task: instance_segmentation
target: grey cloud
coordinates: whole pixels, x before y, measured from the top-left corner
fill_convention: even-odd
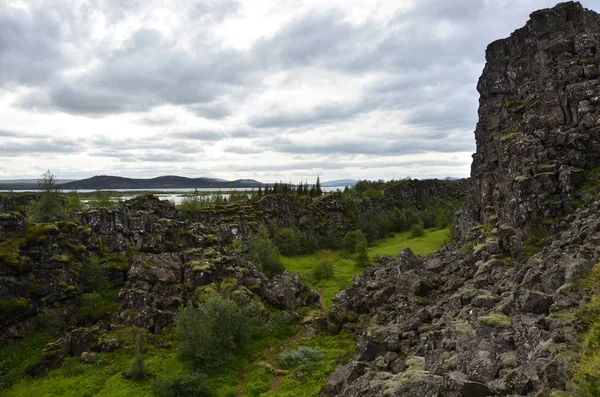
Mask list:
[[[232,114],[232,109],[228,105],[216,103],[210,103],[206,104],[189,105],[187,109],[199,117],[205,118],[209,119],[220,120]]]
[[[55,72],[66,65],[66,57],[61,47],[63,43],[62,21],[66,16],[52,7],[48,7],[38,10],[26,11],[15,7],[5,6],[0,8],[0,87],[9,85],[14,83],[27,85],[42,84],[52,77]]]
[[[237,154],[245,155],[246,154],[256,154],[263,153],[266,151],[264,148],[252,147],[245,145],[234,144],[230,144],[223,147],[223,151],[230,153]]]
[[[463,167],[467,164],[463,161],[457,160],[435,159],[405,160],[395,160],[382,162],[374,161],[329,161],[328,159],[320,161],[298,161],[285,164],[267,164],[255,166],[233,166],[232,170],[240,172],[259,172],[272,171],[276,169],[280,171],[291,171],[296,170],[304,172],[318,170],[337,170],[351,168],[371,169],[384,168],[423,167]]]
[[[367,103],[361,102],[357,104],[346,104],[342,103],[317,106],[307,111],[286,112],[268,111],[261,115],[255,116],[249,119],[249,124],[254,127],[259,128],[296,127],[309,125],[313,124],[343,120],[351,118],[363,112],[370,111],[373,107]]]
[[[121,158],[126,158],[132,156],[138,156],[144,152],[148,152],[160,148],[163,150],[167,150],[172,153],[184,155],[201,153],[204,150],[194,142],[175,140],[166,135],[158,136],[141,139],[111,139],[103,137],[93,137],[84,142],[88,148],[88,153],[93,156],[97,156]]]
[[[79,153],[83,151],[83,147],[77,142],[64,139],[31,139],[26,141],[6,140],[0,142],[0,154],[7,157],[16,157],[24,155],[39,154],[68,154]]]
[[[177,132],[169,134],[170,137],[177,139],[183,139],[203,141],[217,141],[225,139],[225,136],[217,132],[209,130],[194,130],[190,131]]]
[[[394,156],[430,152],[441,152],[448,153],[465,151],[474,149],[474,144],[470,144],[471,140],[459,137],[460,138],[427,140],[419,139],[404,139],[386,140],[358,139],[354,138],[320,143],[294,142],[287,138],[269,140],[263,143],[263,147],[276,151],[287,153],[304,154],[335,154],[339,153],[356,154],[363,154],[383,156]]]

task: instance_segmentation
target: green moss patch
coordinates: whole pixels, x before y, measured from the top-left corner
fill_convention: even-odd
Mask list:
[[[488,316],[479,317],[479,321],[488,326],[494,327],[509,328],[512,326],[512,320],[507,315],[501,314],[496,313]]]

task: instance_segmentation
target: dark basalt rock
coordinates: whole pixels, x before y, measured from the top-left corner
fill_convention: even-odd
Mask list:
[[[491,43],[486,52],[486,65],[477,87],[481,95],[478,122],[475,134],[477,145],[472,167],[471,188],[453,229],[459,241],[424,259],[404,250],[396,260],[383,260],[366,269],[350,288],[337,294],[330,318],[332,330],[347,329],[356,332],[359,338],[353,361],[334,371],[320,395],[325,396],[543,396],[566,390],[573,358],[560,353],[579,347],[581,330],[571,314],[585,304],[588,294],[578,282],[600,259],[600,199],[576,211],[575,203],[587,194],[580,189],[588,170],[600,166],[600,16],[572,1],[532,13],[526,25],[508,38]],[[540,252],[527,257],[521,249],[530,236],[537,237]]]
[[[517,30],[508,38],[494,42],[488,46],[486,53],[486,65],[477,87],[480,94],[479,119],[475,133],[477,149],[473,157],[471,176],[474,192],[468,196],[455,230],[458,237],[465,238],[470,227],[479,224],[494,224],[512,228],[514,235],[502,239],[502,248],[515,253],[524,239],[532,233],[539,233],[541,228],[550,233],[556,232],[556,226],[542,221],[549,218],[557,219],[573,212],[578,189],[584,181],[587,170],[600,165],[600,89],[599,48],[600,26],[597,13],[584,9],[578,2],[566,2],[549,9],[533,12],[525,27]]]

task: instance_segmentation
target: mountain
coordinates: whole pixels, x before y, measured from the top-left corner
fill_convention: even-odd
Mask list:
[[[348,186],[352,186],[356,184],[358,180],[350,179],[338,179],[340,180],[335,180],[323,182],[321,184],[322,187],[333,187]]]
[[[176,176],[164,176],[147,179],[138,179],[113,176],[101,175],[77,181],[61,184],[62,189],[98,189],[102,190],[119,189],[168,189],[191,188],[213,188],[222,189],[244,187],[257,187],[263,185],[255,180],[249,179],[229,181],[224,181],[211,178],[191,178]]]

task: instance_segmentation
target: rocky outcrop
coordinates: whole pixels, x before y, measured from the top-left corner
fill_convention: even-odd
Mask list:
[[[190,300],[201,299],[203,295],[225,289],[229,292],[246,294],[260,298],[277,308],[292,310],[311,304],[318,304],[319,298],[295,275],[286,274],[271,280],[258,271],[255,265],[223,248],[220,238],[213,234],[202,224],[185,221],[172,204],[151,196],[144,196],[107,208],[98,208],[81,213],[76,221],[24,225],[22,215],[10,212],[6,217],[16,216],[21,222],[21,230],[15,230],[10,239],[0,243],[0,336],[9,343],[17,341],[39,326],[41,313],[64,320],[72,316],[78,308],[77,301],[85,291],[87,274],[94,271],[94,264],[107,273],[118,296],[119,306],[111,320],[115,324],[134,325],[158,334],[171,323],[176,311]]]
[[[461,238],[465,237],[470,227],[481,223],[504,226],[512,229],[512,236],[504,241],[505,248],[514,252],[528,235],[544,232],[555,233],[563,216],[574,212],[578,198],[578,189],[584,181],[589,170],[600,165],[600,84],[599,49],[600,25],[598,15],[574,2],[567,2],[550,9],[534,12],[525,26],[517,30],[508,38],[494,42],[488,46],[486,53],[486,65],[477,87],[480,94],[479,119],[475,133],[477,149],[473,159],[471,175],[474,189],[464,208],[456,228],[457,235]]]
[[[419,258],[404,250],[395,261],[385,257],[356,278],[352,286],[338,295],[328,325],[334,331],[345,329],[358,333],[359,339],[354,359],[331,374],[320,396],[549,396],[566,390],[583,328],[576,315],[588,302],[585,279],[600,257],[600,195],[590,204],[576,201],[587,194],[580,189],[589,170],[598,166],[600,119],[598,73],[600,62],[600,16],[572,1],[533,13],[525,27],[514,32],[509,38],[490,44],[486,55],[487,63],[478,86],[481,96],[476,138],[477,148],[472,167],[472,189],[454,227],[460,241],[427,258]]]
[[[390,211],[397,207],[409,207],[421,210],[432,200],[443,199],[463,199],[470,186],[470,179],[452,180],[425,180],[407,179],[385,189],[382,197],[374,198],[354,197],[350,199],[344,199],[341,193],[337,192],[316,198],[299,197],[291,195],[268,195],[257,201],[249,203],[245,202],[214,206],[194,213],[194,218],[218,235],[226,242],[245,237],[254,231],[259,223],[275,225],[280,228],[293,227],[302,231],[309,230],[321,237],[332,235],[340,239],[347,233],[356,228],[355,214],[376,214]]]

